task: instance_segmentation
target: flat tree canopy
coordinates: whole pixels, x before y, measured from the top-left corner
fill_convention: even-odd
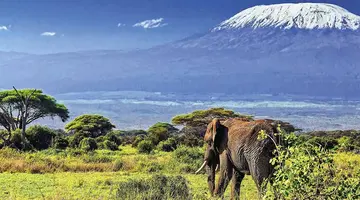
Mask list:
[[[80,116],[76,118],[65,126],[65,130],[68,132],[77,132],[88,133],[90,137],[97,137],[103,135],[105,135],[115,127],[110,121],[109,119],[104,117],[100,115],[92,114],[86,114]]]
[[[27,125],[33,122],[38,119],[48,117],[59,117],[64,123],[69,117],[69,112],[67,108],[62,104],[57,103],[56,99],[48,95],[44,94],[41,90],[33,89],[26,89],[18,90],[14,88],[13,90],[0,91],[0,125],[4,127],[8,132],[8,137],[12,136],[11,135],[11,131],[18,129],[22,129],[22,136],[26,143],[25,129]],[[6,140],[10,139],[3,137],[0,139]]]
[[[213,118],[225,119],[232,118],[242,118],[250,120],[254,119],[251,117],[253,116],[249,116],[236,113],[234,111],[225,109],[223,108],[210,108],[212,109],[204,110],[197,110],[193,112],[188,114],[184,114],[175,116],[172,120],[172,123],[176,125],[193,126],[201,126],[206,125],[211,122]]]

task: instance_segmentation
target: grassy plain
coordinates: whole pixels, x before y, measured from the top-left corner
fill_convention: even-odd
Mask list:
[[[0,199],[24,200],[31,199],[99,199],[103,200],[108,199],[122,199],[115,196],[119,183],[132,179],[143,180],[150,178],[153,174],[162,174],[171,176],[180,175],[187,179],[193,199],[209,199],[206,178],[206,174],[195,175],[193,172],[200,166],[202,159],[202,148],[197,148],[176,153],[158,152],[149,155],[143,154],[138,154],[136,149],[129,146],[123,146],[120,151],[110,151],[100,150],[93,153],[87,153],[73,150],[63,151],[48,150],[39,152],[27,153],[22,153],[7,149],[0,150]],[[255,186],[250,176],[247,176],[242,184],[242,199],[256,199],[257,195]],[[360,160],[360,155],[345,153],[340,153],[335,156],[338,166],[345,169],[349,161],[359,166]],[[229,196],[229,187],[225,195]]]

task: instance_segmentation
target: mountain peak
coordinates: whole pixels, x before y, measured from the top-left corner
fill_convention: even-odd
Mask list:
[[[252,7],[242,11],[229,19],[223,22],[212,30],[213,31],[238,29],[248,27],[256,28],[273,27],[284,29],[298,28],[299,29],[327,29],[327,28],[343,30],[356,30],[360,28],[360,16],[358,16],[337,5],[321,3],[288,3],[284,4],[262,5]]]

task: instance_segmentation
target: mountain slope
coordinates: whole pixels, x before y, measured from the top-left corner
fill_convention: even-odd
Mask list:
[[[6,73],[10,75],[0,79],[0,88],[10,88],[13,84],[19,87],[39,87],[54,93],[96,90],[134,90],[187,93],[233,93],[237,94],[260,93],[277,94],[281,93],[320,96],[337,97],[360,96],[360,44],[359,17],[337,6],[328,4],[306,4],[283,4],[253,7],[241,12],[211,29],[211,31],[168,44],[148,49],[128,52],[116,51],[108,51],[54,54],[38,56],[25,57],[0,63],[0,74]]]

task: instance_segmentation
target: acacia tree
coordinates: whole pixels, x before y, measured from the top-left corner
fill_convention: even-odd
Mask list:
[[[77,117],[72,121],[65,126],[65,129],[67,132],[80,133],[86,134],[89,137],[94,137],[94,138],[105,135],[109,132],[116,126],[112,124],[109,119],[100,115],[92,114],[86,114]]]
[[[11,131],[18,129],[22,129],[22,138],[25,143],[27,142],[26,134],[26,129],[27,125],[33,122],[38,119],[48,117],[54,118],[55,117],[59,117],[64,123],[69,117],[69,112],[67,108],[62,104],[57,103],[56,99],[48,95],[44,94],[41,90],[33,89],[27,89],[17,90],[14,86],[14,90],[6,90],[0,92],[0,125],[6,129],[8,133],[7,137],[3,135],[0,137],[6,142],[8,142],[11,136]]]
[[[236,113],[234,111],[221,108],[212,108],[205,110],[197,110],[191,113],[175,116],[172,120],[173,125],[180,125],[184,126],[180,133],[182,135],[180,139],[183,144],[190,146],[201,146],[203,141],[202,138],[206,130],[207,124],[214,118],[224,119],[233,118],[240,118],[248,120],[253,120],[252,116],[249,116]]]
[[[223,108],[209,108],[211,109],[203,110],[197,110],[193,112],[188,114],[184,114],[176,116],[172,119],[172,123],[176,125],[193,126],[193,127],[198,126],[205,126],[209,123],[210,123],[213,118],[225,119],[232,118],[241,118],[249,120],[253,120],[252,116],[244,115],[233,112],[235,111],[225,109]]]

